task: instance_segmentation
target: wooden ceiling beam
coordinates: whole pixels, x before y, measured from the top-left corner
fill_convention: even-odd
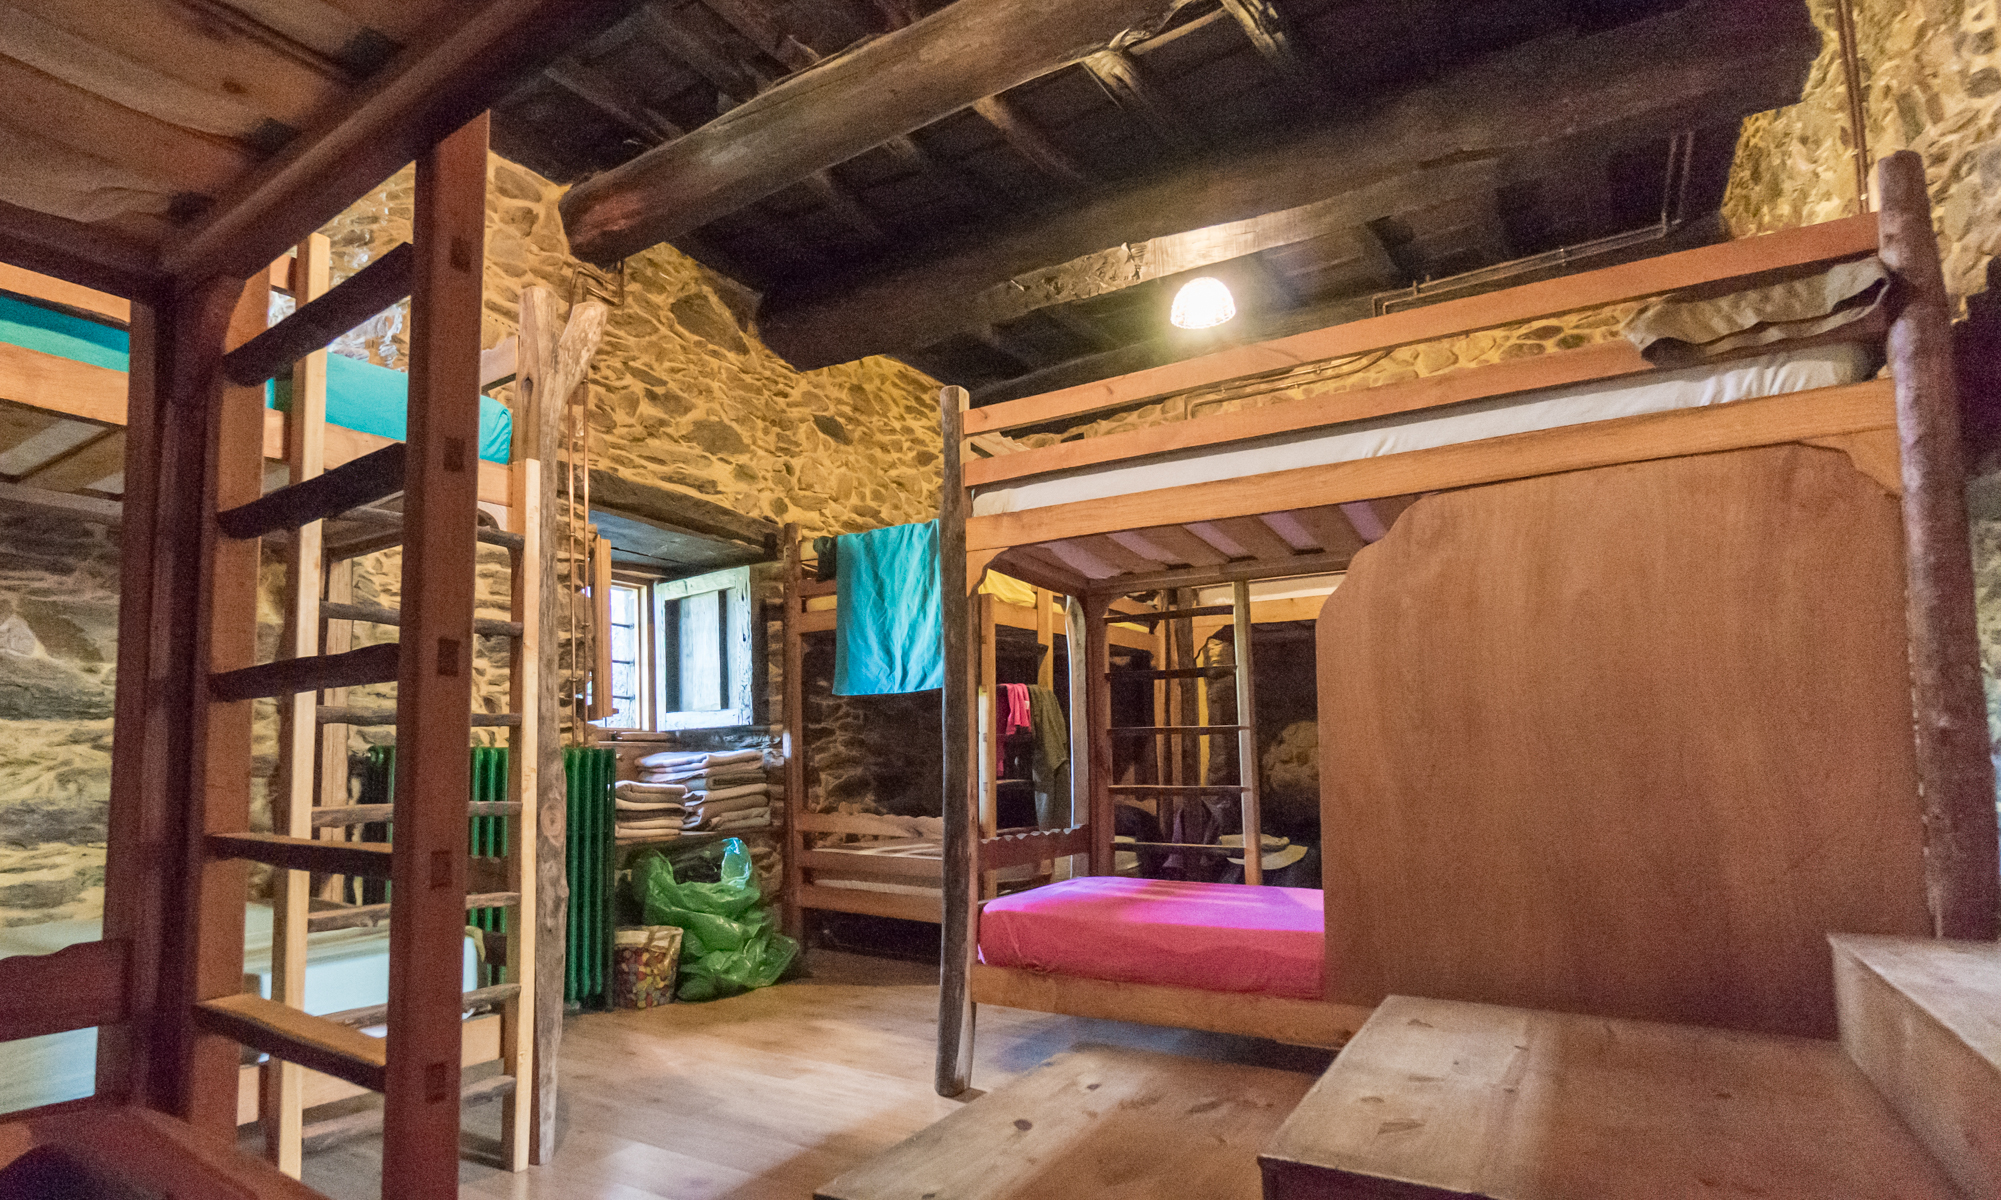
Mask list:
[[[544,77],[619,124],[651,146],[663,143],[681,135],[682,130],[671,121],[650,110],[636,107],[628,103],[618,87],[594,68],[569,55],[564,55],[544,70]]]
[[[1085,174],[1069,156],[1053,144],[1047,136],[1000,96],[996,95],[976,100],[972,106],[975,112],[993,126],[1007,144],[1046,175],[1071,185],[1081,186],[1087,182]]]
[[[1148,83],[1134,58],[1123,50],[1107,48],[1087,56],[1082,64],[1117,108],[1142,123],[1165,145],[1178,149],[1186,148],[1198,141],[1197,136],[1163,96]]]
[[[1316,83],[1310,68],[1303,58],[1287,19],[1271,0],[1222,0],[1223,7],[1237,22],[1258,52],[1285,76],[1296,83],[1311,87]]]
[[[794,71],[802,70],[819,62],[822,56],[796,39],[754,0],[702,0],[703,4],[761,50]]]
[[[114,235],[101,228],[0,201],[0,261],[123,298],[143,300],[156,299],[164,289],[165,277],[160,273],[152,250],[138,241]]]
[[[984,227],[939,245],[922,261],[866,275],[806,281],[768,295],[759,323],[768,345],[803,370],[929,344],[966,325],[1002,323],[1049,304],[1064,303],[1301,240],[1522,177],[1557,172],[1577,152],[1638,143],[1796,101],[1820,37],[1797,0],[1696,0],[1673,11],[1586,36],[1566,32],[1496,55],[1426,88],[1388,101],[1369,115],[1205,160],[1000,232]]]
[[[791,183],[1079,59],[1108,44],[1124,31],[1165,18],[1175,0],[958,0],[940,11],[796,74],[687,135],[574,187],[561,206],[573,254],[603,264],[688,232],[775,193]]]
[[[441,139],[487,109],[572,46],[610,26],[630,9],[632,0],[493,0],[437,37],[413,45],[224,196],[209,214],[164,246],[160,265],[185,286],[213,277],[247,278]]]

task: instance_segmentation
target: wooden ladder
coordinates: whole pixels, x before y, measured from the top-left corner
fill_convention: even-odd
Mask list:
[[[1244,834],[1245,884],[1262,885],[1261,823],[1253,673],[1250,668],[1251,622],[1249,583],[1240,580],[1234,583],[1232,605],[1157,609],[1135,613],[1103,608],[1095,615],[1100,622],[1139,622],[1156,629],[1158,669],[1118,671],[1115,677],[1155,681],[1155,713],[1165,715],[1163,724],[1110,727],[1107,713],[1104,770],[1109,773],[1111,737],[1142,738],[1155,741],[1158,752],[1157,783],[1102,784],[1111,795],[1143,796],[1176,801],[1189,796],[1231,793],[1238,797]],[[1204,666],[1182,661],[1174,638],[1161,626],[1224,615],[1232,617],[1235,650],[1233,664]],[[1180,756],[1173,752],[1179,739],[1231,735],[1237,738],[1238,784],[1220,784],[1183,781]],[[1169,685],[1172,681],[1217,679],[1227,675],[1234,679],[1237,723],[1229,725],[1190,722]],[[1228,846],[1166,841],[1129,843],[1136,849],[1188,853],[1224,853]],[[1109,660],[1092,668],[1112,678]]]
[[[459,970],[466,910],[481,311],[487,121],[483,115],[433,146],[418,162],[412,248],[383,259],[266,330],[267,278],[239,290],[213,285],[193,309],[191,353],[169,355],[178,393],[207,415],[192,623],[194,677],[187,688],[191,785],[202,836],[191,840],[178,935],[191,953],[165,989],[184,1003],[163,1008],[164,1057],[177,1065],[178,1108],[199,1127],[233,1132],[239,1043],[289,1065],[274,1069],[266,1115],[283,1130],[299,1067],[384,1093],[384,1194],[425,1198],[457,1195],[462,993]],[[311,356],[336,335],[407,294],[413,299],[407,441],[315,475],[312,439],[324,411],[293,423],[293,482],[262,493],[263,383],[304,358],[312,382]],[[253,701],[272,697],[288,715],[285,744],[294,779],[307,778],[319,719],[317,694],[339,687],[396,682],[395,846],[315,840],[309,788],[293,784],[277,797],[278,833],[251,832],[248,805]],[[306,641],[317,626],[318,587],[299,587],[288,656],[255,663],[259,538],[291,530],[297,564],[318,562],[318,522],[403,492],[400,642],[330,653]],[[305,871],[390,881],[390,975],[385,1040],[299,1009],[306,921]],[[281,872],[272,999],[244,993],[241,980],[247,863],[262,862]],[[527,953],[510,953],[513,1070],[526,1077]],[[533,893],[516,857],[509,868],[515,903]],[[301,267],[309,290],[321,250],[309,244]],[[517,742],[516,771],[532,773],[533,760]],[[513,921],[510,938],[532,937],[530,921]],[[533,845],[517,818],[514,846]],[[532,683],[516,700],[533,705]]]

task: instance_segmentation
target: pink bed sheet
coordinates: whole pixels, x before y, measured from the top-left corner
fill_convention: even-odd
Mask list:
[[[1072,879],[990,901],[981,909],[979,955],[986,964],[1078,977],[1310,999],[1320,998],[1325,947],[1323,894],[1321,890],[1113,877]]]

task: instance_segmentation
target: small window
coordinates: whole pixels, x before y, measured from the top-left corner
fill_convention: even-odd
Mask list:
[[[749,567],[742,567],[682,580],[656,582],[651,586],[653,668],[651,675],[656,730],[672,730],[747,725],[753,721],[752,632]],[[615,699],[617,667],[614,661]]]
[[[607,728],[636,730],[650,727],[648,722],[647,685],[650,681],[648,628],[651,616],[650,582],[614,581],[609,596],[609,654],[611,669],[610,685],[613,714],[599,724]]]

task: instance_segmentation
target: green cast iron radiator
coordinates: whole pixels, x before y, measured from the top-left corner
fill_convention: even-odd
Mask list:
[[[612,881],[614,840],[611,828],[616,755],[610,748],[569,747],[564,750],[567,802],[566,864],[569,892],[564,1002],[608,1008],[610,999],[610,964],[613,935]]]

